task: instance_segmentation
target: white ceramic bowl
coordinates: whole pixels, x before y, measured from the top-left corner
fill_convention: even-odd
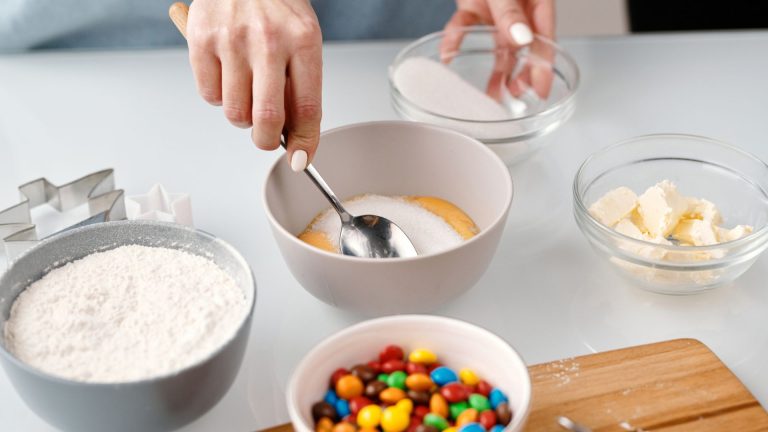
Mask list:
[[[414,315],[402,315],[369,320],[343,330],[327,338],[307,353],[294,371],[288,385],[287,396],[287,406],[294,429],[299,432],[309,432],[314,430],[310,407],[323,397],[328,388],[329,377],[338,368],[366,362],[374,358],[385,345],[398,344],[407,352],[417,348],[431,349],[444,365],[457,369],[469,367],[492,385],[499,388],[507,395],[514,417],[504,431],[513,432],[522,430],[529,414],[531,401],[531,382],[525,363],[514,349],[501,338],[483,328],[458,320],[434,316]]]
[[[376,259],[355,258],[327,252],[300,241],[297,237],[317,214],[330,206],[306,175],[292,172],[284,156],[277,160],[267,178],[264,190],[264,205],[276,240],[290,271],[306,290],[322,301],[342,308],[373,315],[429,311],[471,288],[486,270],[501,238],[513,194],[512,183],[507,168],[493,152],[476,140],[456,132],[435,126],[403,121],[354,124],[323,133],[314,165],[338,195],[343,199],[365,193],[392,195],[430,195],[446,199],[465,211],[482,231],[473,238],[443,252],[411,258]]]

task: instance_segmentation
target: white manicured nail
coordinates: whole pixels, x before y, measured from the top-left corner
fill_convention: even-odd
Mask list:
[[[290,164],[291,168],[294,172],[298,172],[302,171],[306,168],[307,164],[308,158],[306,151],[302,150],[298,150],[293,153]]]
[[[519,22],[510,26],[509,30],[512,37],[515,42],[519,45],[525,45],[530,44],[533,40],[533,34],[529,26],[524,23]]]

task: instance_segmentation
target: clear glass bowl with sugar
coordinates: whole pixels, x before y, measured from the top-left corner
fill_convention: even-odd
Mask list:
[[[692,294],[729,284],[744,273],[768,246],[768,165],[753,155],[720,141],[698,136],[675,134],[661,134],[637,137],[608,147],[591,155],[582,165],[576,175],[573,186],[574,212],[577,224],[595,250],[609,261],[618,273],[644,289],[665,294]],[[754,232],[737,240],[708,246],[662,245],[626,236],[599,222],[588,211],[589,207],[607,192],[621,186],[626,186],[638,193],[664,179],[673,181],[682,195],[705,199],[715,204],[722,214],[725,226],[730,227],[740,224],[751,225]],[[649,255],[671,257],[659,259],[649,257],[648,250],[659,253]]]
[[[476,138],[491,148],[509,165],[526,159],[548,142],[545,136],[563,124],[572,115],[575,104],[574,96],[579,85],[579,70],[573,58],[554,42],[538,35],[530,45],[523,47],[496,47],[496,29],[486,26],[475,26],[434,33],[418,39],[401,50],[389,67],[389,79],[391,100],[395,110],[401,118],[443,126]],[[497,94],[495,98],[507,109],[510,115],[489,120],[456,116],[443,110],[425,107],[397,78],[398,68],[411,59],[420,57],[440,62],[480,92],[489,93],[488,82],[504,83],[499,86],[505,94]],[[531,73],[551,76],[551,86],[542,98],[532,85]],[[458,49],[452,52],[441,53],[440,47],[446,37],[461,38],[461,43]],[[525,110],[514,110],[515,102],[510,103],[510,96],[525,103]],[[428,84],[431,77],[425,74],[421,79]]]

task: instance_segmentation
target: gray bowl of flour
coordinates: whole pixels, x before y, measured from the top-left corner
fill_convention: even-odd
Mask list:
[[[77,431],[150,431],[171,430],[193,421],[214,406],[230,388],[240,367],[246,349],[257,291],[252,272],[243,257],[231,246],[207,233],[173,224],[149,221],[123,221],[98,224],[70,230],[48,238],[13,262],[0,281],[0,361],[17,392],[33,411],[58,429]],[[171,283],[160,283],[152,278],[168,278],[173,275]],[[105,279],[109,273],[120,275],[114,280]],[[82,353],[91,349],[96,357]],[[225,296],[224,286],[231,290]]]

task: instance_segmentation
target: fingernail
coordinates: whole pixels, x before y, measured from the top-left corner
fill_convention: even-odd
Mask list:
[[[302,171],[306,168],[307,164],[308,156],[305,150],[301,150],[294,151],[290,162],[291,168],[294,172],[298,172]]]
[[[533,40],[533,34],[529,26],[524,23],[519,22],[510,26],[509,30],[513,40],[519,45],[525,45],[530,44]]]

